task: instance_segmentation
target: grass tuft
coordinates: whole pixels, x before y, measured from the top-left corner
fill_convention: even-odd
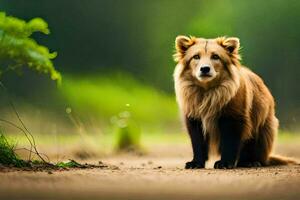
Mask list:
[[[15,145],[9,143],[6,138],[1,132],[0,134],[0,164],[4,166],[15,167],[28,167],[28,163],[25,161],[19,158],[15,151],[14,152]]]
[[[74,168],[72,169],[79,168],[110,168],[115,169],[115,167],[113,166],[107,166],[100,162],[99,163],[98,165],[88,164],[81,164],[77,162],[74,160],[70,160],[67,162],[61,162],[54,164],[51,163],[38,160],[29,160],[27,161],[20,158],[19,157],[15,152],[15,145],[11,144],[1,132],[0,134],[0,165],[1,169],[4,168],[12,169],[14,168],[26,170],[40,171],[49,170],[62,170],[60,169],[66,170],[70,168]]]

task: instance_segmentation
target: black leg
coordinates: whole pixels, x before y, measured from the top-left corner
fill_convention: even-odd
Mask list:
[[[191,140],[193,151],[193,159],[191,162],[187,162],[185,167],[186,169],[203,168],[205,167],[205,163],[208,158],[208,138],[205,138],[203,132],[202,126],[202,122],[199,120],[188,118],[186,118],[186,124]]]
[[[225,116],[221,116],[219,120],[220,142],[221,160],[216,162],[214,168],[224,169],[228,168],[232,168],[236,167],[237,161],[239,156],[242,140],[241,142],[241,137],[244,126],[244,124],[243,120]]]
[[[255,137],[244,142],[240,152],[239,161],[238,159],[237,167],[258,167],[262,165],[259,160],[255,153],[257,148],[256,147],[256,141]]]

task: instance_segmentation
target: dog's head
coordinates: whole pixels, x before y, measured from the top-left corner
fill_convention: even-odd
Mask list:
[[[235,70],[234,68],[238,68],[240,66],[239,59],[240,61],[239,48],[240,46],[239,39],[234,37],[221,37],[213,39],[208,39],[191,37],[183,36],[178,36],[175,42],[176,52],[174,56],[175,61],[181,64],[183,68],[180,75],[188,77],[194,80],[195,83],[206,88],[212,86],[219,84],[223,80],[228,79]]]

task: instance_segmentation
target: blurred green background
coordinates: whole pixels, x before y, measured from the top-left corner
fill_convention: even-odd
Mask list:
[[[172,59],[175,37],[181,34],[212,38],[225,35],[239,37],[241,41],[243,64],[251,68],[263,78],[275,97],[277,104],[277,114],[280,120],[282,130],[295,132],[299,130],[300,104],[300,92],[298,82],[300,75],[300,50],[299,46],[300,34],[300,1],[296,0],[241,1],[235,0],[185,0],[91,0],[87,1],[75,0],[53,0],[49,1],[33,0],[0,0],[1,11],[26,20],[39,16],[48,22],[51,33],[48,37],[37,33],[33,36],[39,43],[49,47],[51,51],[57,51],[58,55],[54,62],[56,69],[62,73],[63,79],[59,87],[45,76],[41,76],[25,70],[22,77],[10,72],[1,77],[17,105],[18,110],[33,133],[48,135],[67,134],[108,134],[114,131],[115,127],[120,125],[120,119],[125,115],[139,127],[143,134],[172,133],[183,132],[174,95],[172,75],[175,65]],[[15,121],[7,102],[6,97],[2,90],[1,106],[2,114],[5,118]]]

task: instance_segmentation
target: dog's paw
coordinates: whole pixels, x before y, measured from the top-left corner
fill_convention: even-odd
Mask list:
[[[206,167],[205,166],[205,164],[200,162],[194,161],[189,161],[191,162],[187,162],[185,165],[185,169],[198,169]]]
[[[216,161],[214,165],[214,168],[217,169],[231,169],[235,168],[235,164],[232,162],[228,162],[220,160],[218,161]]]
[[[238,162],[237,166],[240,167],[250,168],[253,167],[261,167],[262,165],[260,162],[256,161],[252,162]]]

